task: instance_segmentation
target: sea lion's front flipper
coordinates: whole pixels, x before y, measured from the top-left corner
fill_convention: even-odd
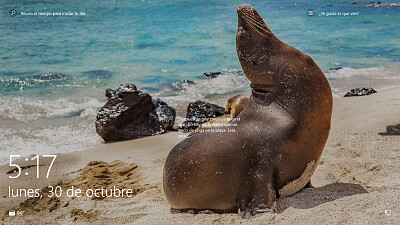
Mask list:
[[[250,183],[248,180],[244,180],[246,181],[243,181],[239,188],[238,192],[236,196],[236,201],[238,204],[238,215],[242,218],[249,215],[250,209],[249,205],[250,199],[250,194],[249,196],[250,190]]]
[[[250,205],[252,210],[250,212],[252,216],[258,213],[262,213],[272,211],[272,207],[276,199],[276,193],[273,176],[273,169],[266,170],[267,167],[263,168],[262,166],[253,174],[254,184],[255,184],[252,188],[251,193],[252,193]],[[268,166],[267,164],[263,166]]]
[[[267,171],[260,168],[256,171],[252,172],[251,181],[244,181],[241,185],[237,194],[236,199],[238,206],[238,213],[241,218],[253,216],[259,213],[267,212],[272,210],[271,208],[276,199],[276,192],[273,181],[273,171],[268,170],[268,172],[264,173],[261,171]]]

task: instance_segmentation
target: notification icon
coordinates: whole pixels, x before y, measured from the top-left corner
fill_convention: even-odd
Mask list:
[[[10,210],[9,212],[9,216],[15,216],[16,214],[14,210]]]

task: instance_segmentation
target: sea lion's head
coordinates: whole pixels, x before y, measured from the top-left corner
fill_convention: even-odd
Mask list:
[[[252,84],[253,89],[272,92],[274,91],[274,83],[277,81],[275,72],[266,70],[266,64],[270,61],[270,56],[276,52],[278,47],[282,42],[277,38],[273,34],[256,10],[251,5],[243,4],[237,8],[238,18],[238,27],[236,39],[236,45],[238,57],[245,74]]]
[[[238,6],[237,10],[238,16],[238,29],[237,38],[240,39],[240,38],[254,41],[258,38],[259,42],[263,42],[261,39],[268,37],[269,34],[272,34],[266,24],[258,13],[257,10],[250,5],[244,4]]]
[[[237,54],[244,73],[251,83],[252,93],[252,98],[260,104],[269,104],[272,100],[272,96],[278,97],[283,104],[289,108],[296,108],[306,111],[312,109],[314,104],[319,106],[320,102],[325,102],[329,107],[331,94],[329,85],[324,75],[311,57],[288,45],[277,38],[271,31],[258,13],[256,9],[249,5],[244,4],[237,7],[238,19],[238,27],[236,41]]]

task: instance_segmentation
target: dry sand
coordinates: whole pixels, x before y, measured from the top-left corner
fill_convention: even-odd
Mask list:
[[[385,135],[387,126],[400,124],[400,88],[392,88],[369,96],[335,99],[331,133],[318,166],[311,180],[314,188],[305,189],[292,196],[278,199],[276,206],[276,212],[261,214],[249,219],[241,219],[235,214],[171,214],[169,205],[164,196],[162,188],[162,176],[164,161],[174,145],[181,141],[176,132],[130,141],[108,144],[102,147],[80,152],[58,155],[49,179],[38,179],[31,176],[9,179],[7,173],[11,168],[6,165],[0,167],[0,208],[1,222],[7,224],[31,224],[35,223],[62,224],[70,223],[119,224],[127,223],[140,224],[299,224],[400,224],[400,135]],[[46,193],[48,185],[60,186],[65,190],[73,186],[77,188],[109,187],[132,188],[134,197],[110,198],[71,198],[64,196],[60,198],[8,198],[8,187],[19,188],[39,188]],[[7,212],[11,209],[24,212],[23,216],[9,217]],[[41,178],[45,175],[49,161],[42,161]],[[33,167],[23,171],[34,175],[37,168]],[[23,160],[18,160],[19,165],[29,165]]]

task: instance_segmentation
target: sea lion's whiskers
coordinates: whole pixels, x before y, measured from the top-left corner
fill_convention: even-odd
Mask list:
[[[272,32],[268,31],[266,27],[265,28],[265,24],[261,24],[261,22],[254,19],[252,15],[249,15],[245,13],[243,13],[243,19],[254,29],[259,33],[264,36],[266,36],[266,35],[262,33],[264,32],[268,34],[272,34]]]
[[[265,37],[268,37],[264,34],[262,33],[264,32],[262,32],[257,28],[253,25],[251,24],[248,25],[254,30],[261,35]]]
[[[264,25],[254,22],[255,23],[251,23],[251,25],[256,26],[262,31],[264,32],[268,32],[268,31],[265,27]]]
[[[255,15],[251,13],[245,12],[244,11],[243,15],[252,21],[252,22],[262,26],[265,28],[265,26],[266,26],[264,21],[262,19],[258,20],[259,19],[255,18]]]
[[[258,25],[252,23],[248,23],[250,27],[261,35],[265,37],[266,37],[268,36],[264,33],[268,33],[268,31],[264,30],[263,29],[263,28]]]
[[[260,21],[255,18],[253,14],[245,13],[244,12],[244,16],[248,19],[250,20],[254,23],[264,27],[265,29],[265,25],[263,21]]]
[[[244,15],[242,18],[245,20],[247,24],[253,28],[256,28],[257,26],[257,30],[266,31],[265,28],[250,16]]]

